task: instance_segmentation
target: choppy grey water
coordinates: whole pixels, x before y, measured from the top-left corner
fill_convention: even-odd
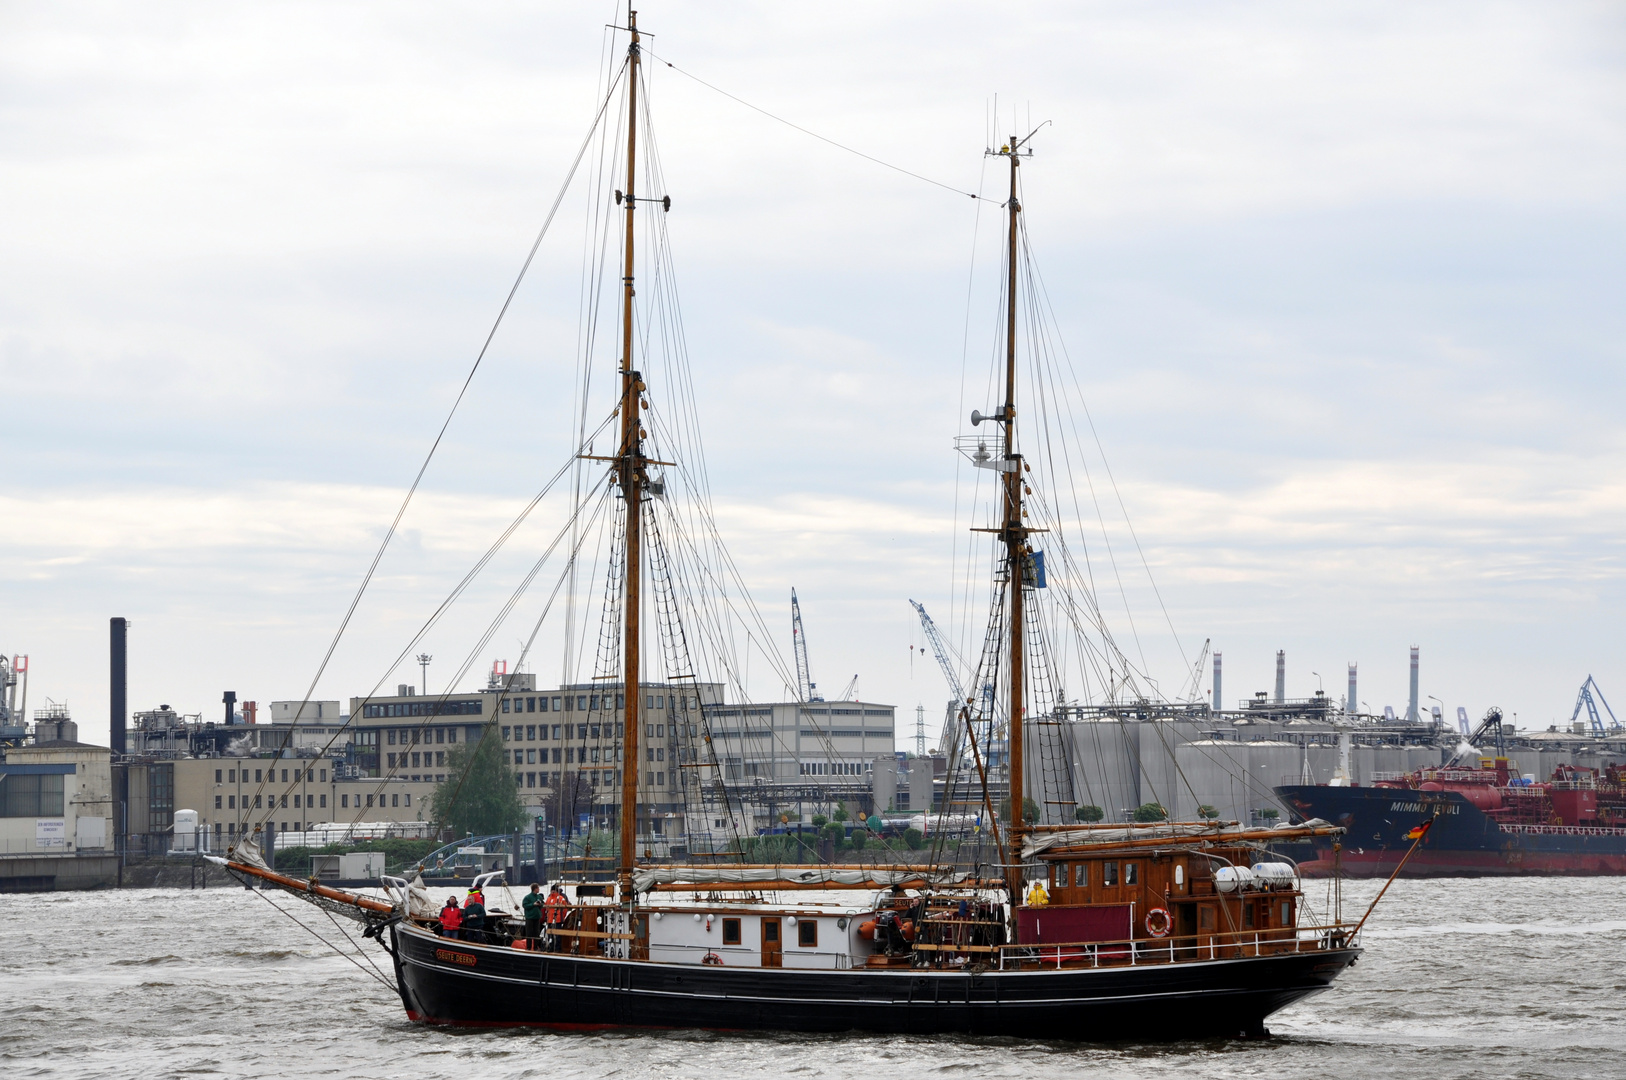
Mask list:
[[[1160,1045],[1101,1045],[941,1037],[716,1035],[694,1032],[559,1034],[534,1031],[449,1031],[407,1023],[396,995],[283,917],[262,896],[237,889],[131,891],[7,897],[0,965],[0,1070],[3,1077],[248,1077],[667,1078],[788,1077],[870,1080],[924,1076],[1157,1078],[1384,1077],[1623,1077],[1621,994],[1626,988],[1626,880],[1401,881],[1391,890],[1366,933],[1367,955],[1330,992],[1272,1017],[1273,1039],[1257,1042],[1197,1041]],[[277,900],[331,939],[335,925],[296,900]],[[1376,884],[1345,885],[1346,913],[1361,910]],[[387,972],[383,951],[367,942],[366,951]]]

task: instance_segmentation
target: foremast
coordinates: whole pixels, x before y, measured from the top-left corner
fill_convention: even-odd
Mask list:
[[[634,365],[634,281],[637,102],[641,49],[635,11],[629,10],[628,105],[625,191],[616,194],[624,206],[625,218],[621,367],[621,437],[615,461],[617,480],[625,503],[624,554],[623,655],[624,731],[621,767],[621,801],[618,879],[622,901],[630,906],[633,896],[633,873],[636,855],[641,686],[640,651],[642,496],[647,474],[640,409],[644,383]]]

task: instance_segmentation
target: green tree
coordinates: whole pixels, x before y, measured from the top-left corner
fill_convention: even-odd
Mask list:
[[[1268,821],[1273,821],[1280,817],[1280,811],[1273,807],[1268,807],[1260,810],[1259,813],[1260,817]]]
[[[509,832],[526,826],[531,820],[520,802],[514,773],[508,764],[506,751],[492,727],[488,727],[477,743],[462,745],[448,754],[447,779],[437,786],[431,797],[431,818],[459,835],[485,835]]]
[[[839,822],[844,822],[848,820],[849,815],[847,810],[845,804],[838,803],[835,808],[832,815],[833,820]]]
[[[1075,811],[1075,819],[1080,822],[1090,823],[1099,822],[1104,818],[1104,812],[1101,807],[1094,805],[1081,805]]]
[[[1040,811],[1037,801],[1031,798],[1023,798],[1023,808],[1025,821],[1029,824],[1036,824],[1040,819]],[[1010,799],[1006,798],[1000,805],[1000,819],[1006,821],[1010,821],[1011,809]]]
[[[1214,806],[1207,804],[1199,805],[1198,812],[1198,816],[1205,819],[1217,819],[1219,815],[1218,811]]]
[[[829,821],[827,817],[821,814],[816,814],[811,818],[811,822],[816,830],[822,830]]]
[[[923,847],[924,841],[924,836],[920,829],[910,827],[905,830],[903,834],[903,839],[906,846],[911,850],[919,850]]]
[[[1147,823],[1167,820],[1168,816],[1166,809],[1157,803],[1146,803],[1135,809],[1133,817],[1136,822]]]
[[[862,830],[858,830],[853,833],[851,839],[851,849],[855,852],[863,851],[868,841],[868,833]]]

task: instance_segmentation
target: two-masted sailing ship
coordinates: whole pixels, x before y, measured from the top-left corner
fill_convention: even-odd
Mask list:
[[[421,882],[386,878],[383,898],[362,896],[268,870],[253,840],[237,845],[226,865],[246,881],[279,887],[360,921],[390,955],[402,1005],[411,1019],[429,1024],[998,1034],[1060,1039],[1155,1039],[1260,1035],[1271,1013],[1327,988],[1358,956],[1355,930],[1334,913],[1312,918],[1294,867],[1267,854],[1270,842],[1337,834],[1322,821],[1271,830],[1218,821],[1089,824],[1042,812],[999,812],[991,788],[996,729],[1000,771],[1011,793],[1038,792],[1033,757],[1049,744],[1033,732],[1060,708],[1059,692],[1035,689],[1050,674],[1041,655],[1055,626],[1038,616],[1039,591],[1067,583],[1067,560],[1041,561],[1042,533],[1030,510],[1039,476],[1023,452],[1018,307],[1022,236],[1019,175],[1031,134],[990,151],[1010,174],[1003,210],[1002,401],[991,415],[976,414],[975,465],[994,475],[989,523],[978,532],[993,543],[989,630],[973,697],[964,702],[955,762],[965,762],[969,787],[980,791],[996,855],[978,866],[944,856],[909,863],[776,865],[750,861],[748,843],[703,864],[639,861],[640,823],[648,815],[641,754],[650,639],[660,640],[661,680],[697,677],[681,644],[702,631],[683,621],[670,534],[662,531],[668,483],[694,467],[677,460],[681,447],[651,445],[653,389],[634,307],[639,211],[670,209],[664,196],[639,185],[643,48],[633,12],[618,93],[624,94],[625,163],[618,162],[620,316],[613,454],[593,455],[585,441],[575,454],[602,467],[611,510],[614,669],[599,673],[616,695],[620,797],[618,867],[615,882],[568,884],[539,933],[528,934],[517,912],[490,912],[485,928],[449,933]],[[695,783],[726,787],[703,707],[691,727]]]

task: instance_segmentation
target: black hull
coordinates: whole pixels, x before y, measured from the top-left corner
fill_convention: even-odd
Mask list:
[[[1361,951],[1350,948],[1211,961],[1052,971],[966,973],[919,970],[814,971],[793,969],[725,968],[564,956],[446,941],[413,927],[392,931],[398,985],[409,1018],[431,1024],[592,1029],[623,1027],[816,1032],[861,1031],[896,1034],[967,1034],[1084,1041],[1171,1040],[1210,1036],[1247,1037],[1265,1034],[1264,1021],[1272,1012],[1326,989]]]

